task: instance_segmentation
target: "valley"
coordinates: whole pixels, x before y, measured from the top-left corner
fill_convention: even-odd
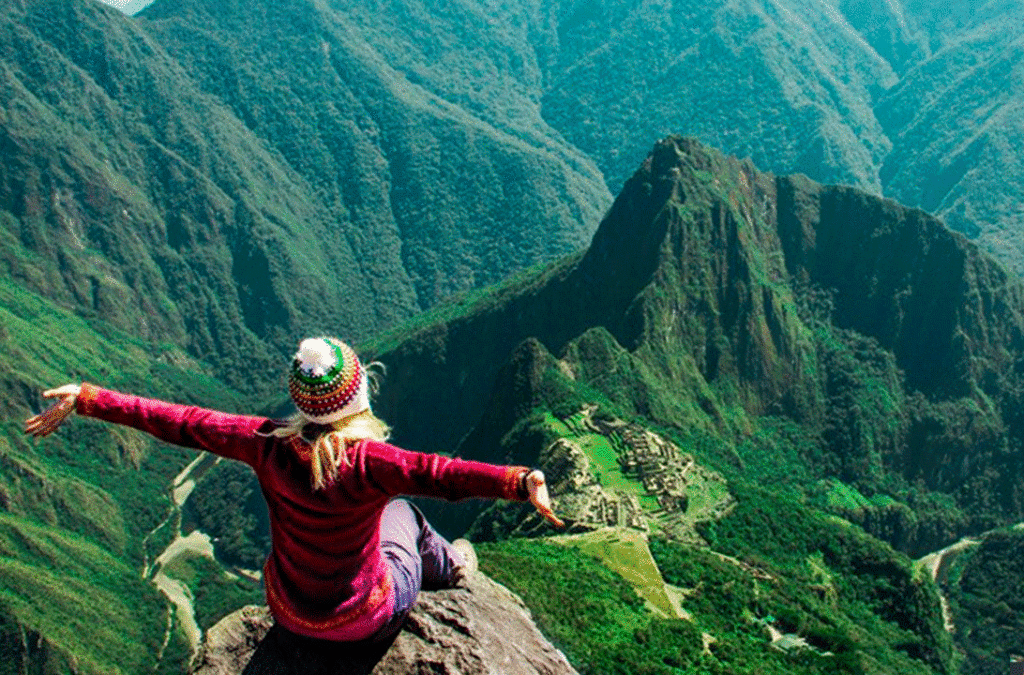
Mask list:
[[[987,675],[1016,652],[1018,523],[1024,520],[1024,341],[1021,26],[1021,7],[1011,2],[896,0],[887,3],[550,1],[490,3],[363,2],[157,0],[132,17],[93,0],[15,0],[0,8],[0,462],[0,658],[16,673],[182,673],[201,635],[226,612],[261,597],[255,581],[224,570],[257,567],[268,544],[260,498],[244,468],[217,464],[132,434],[79,421],[40,443],[24,440],[17,422],[40,408],[39,390],[75,380],[222,409],[277,416],[288,410],[280,375],[300,335],[336,333],[388,367],[375,407],[395,428],[395,443],[420,450],[545,467],[571,532],[555,545],[541,521],[514,506],[440,506],[442,524],[480,540],[485,568],[515,588],[579,669],[605,673],[924,673]]]

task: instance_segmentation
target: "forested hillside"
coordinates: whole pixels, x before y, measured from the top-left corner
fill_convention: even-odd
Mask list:
[[[708,597],[699,626],[727,615],[788,617],[780,625],[843,659],[827,662],[852,672],[912,672],[886,656],[892,648],[939,672],[954,668],[937,601],[923,586],[924,573],[879,540],[915,557],[969,533],[1024,519],[1020,462],[1024,287],[973,245],[929,215],[849,188],[820,186],[802,177],[775,177],[683,138],[663,140],[624,187],[585,253],[450,304],[373,343],[372,353],[388,366],[389,377],[378,406],[399,431],[399,441],[415,447],[542,466],[552,477],[563,516],[580,532],[618,523],[647,529],[669,563],[661,567],[668,582],[688,588],[716,570],[704,547],[763,573],[774,582],[755,584],[745,613]],[[472,528],[477,539],[543,534],[528,510],[490,509]],[[809,587],[830,601],[836,613],[812,629],[813,601],[800,599]],[[710,632],[744,644],[763,629],[729,624]],[[534,582],[511,575],[506,581],[529,595]],[[564,615],[549,619],[558,631],[579,621]],[[723,673],[742,662],[720,657]],[[662,441],[637,441],[654,432]],[[444,416],[430,402],[445,401]],[[450,509],[439,517],[465,518]]]
[[[4,111],[1,125],[5,162],[0,188],[9,275],[27,289],[151,339],[179,344],[230,378],[230,362],[245,354],[264,368],[302,332],[330,329],[356,339],[407,317],[451,291],[495,281],[522,267],[581,247],[609,198],[597,171],[579,152],[554,139],[515,137],[409,83],[360,38],[342,16],[308,3],[268,5],[266,14],[228,3],[169,3],[149,9],[149,21],[131,19],[94,2],[34,2],[6,4],[2,16]]]
[[[985,254],[927,214],[849,188],[820,186],[801,177],[774,177],[684,138],[661,141],[617,199],[585,253],[420,317],[416,324],[370,344],[389,369],[389,383],[380,401],[410,444],[434,450],[457,447],[483,454],[517,424],[517,416],[544,401],[548,387],[583,387],[619,411],[691,435],[719,439],[730,461],[767,467],[754,449],[782,443],[802,471],[825,487],[835,478],[867,495],[889,495],[848,513],[905,551],[923,551],[952,538],[964,527],[983,528],[1024,516],[1019,466],[1021,363],[1024,356],[1024,288]],[[445,396],[451,412],[440,419],[426,402]]]
[[[183,515],[170,502],[171,484],[193,456],[114,430],[81,423],[42,443],[24,441],[18,427],[46,386],[80,380],[232,410],[277,412],[283,364],[300,336],[324,331],[362,342],[392,365],[382,405],[409,445],[486,457],[556,462],[540,452],[563,435],[597,447],[577,478],[631,486],[642,515],[660,502],[618,467],[619,422],[658,432],[707,466],[708,498],[696,499],[685,532],[782,582],[777,609],[704,597],[702,629],[777,610],[780,631],[813,633],[822,652],[844,644],[851,670],[949,669],[949,644],[937,629],[933,592],[903,557],[835,516],[913,555],[1021,517],[1021,291],[1020,72],[1021,11],[1017,2],[843,1],[833,7],[801,0],[706,2],[540,0],[506,3],[158,0],[133,18],[91,0],[15,0],[0,7],[0,406],[0,516],[0,663],[86,672],[180,672],[190,645],[152,581],[152,558],[194,521],[238,538],[217,543],[248,566],[260,558],[260,525],[248,516],[226,524],[211,490],[197,493]],[[175,575],[191,584],[202,628],[220,609],[251,592],[203,557],[178,561]],[[801,561],[754,539],[768,509],[817,523],[792,541]],[[213,469],[208,486],[249,507],[260,499],[238,472]],[[739,643],[761,642],[763,629],[744,624],[715,657],[722,668],[741,668]],[[477,531],[499,537],[532,529],[504,510],[478,522]],[[937,215],[997,257],[995,263],[928,215],[866,194],[889,196]],[[673,543],[655,551],[684,587],[693,577]],[[663,142],[632,179],[653,142],[679,132],[753,163],[734,161],[690,141]],[[653,642],[696,629],[677,626],[636,633]],[[759,654],[750,667],[787,669],[792,662]],[[904,616],[893,607],[900,592],[920,601]],[[825,187],[801,177],[776,178],[755,168],[862,188]],[[886,568],[864,579],[846,574],[859,566]],[[592,404],[596,430],[573,417]],[[621,188],[622,194],[590,243],[602,215]],[[833,553],[822,562],[810,552],[827,544]],[[494,555],[521,556],[515,541]],[[682,652],[665,657],[703,669]],[[447,514],[451,528],[474,514]],[[727,584],[735,569],[714,571]]]
[[[1018,265],[1017,98],[1014,51],[1020,24],[1013,3],[978,3],[978,10],[949,14],[926,2],[880,8],[849,1],[832,13],[797,3],[602,3],[540,2],[495,7],[466,3],[441,11],[413,0],[377,5],[291,2],[254,6],[197,0],[156,2],[132,18],[87,0],[66,3],[31,0],[4,9],[4,114],[0,122],[6,165],[0,180],[0,207],[16,247],[68,272],[41,271],[12,251],[5,256],[13,277],[35,292],[153,338],[178,344],[230,377],[230,359],[244,353],[267,364],[299,333],[326,328],[359,339],[427,307],[452,292],[494,282],[517,270],[582,247],[608,202],[657,138],[682,132],[778,173],[800,172],[822,182],[849,183],[937,213],[1014,269]]]

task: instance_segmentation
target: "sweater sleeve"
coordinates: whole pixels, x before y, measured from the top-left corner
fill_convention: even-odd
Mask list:
[[[354,454],[355,463],[367,482],[389,495],[429,496],[454,501],[467,498],[496,498],[523,501],[528,499],[523,478],[530,469],[522,466],[506,466],[409,451],[384,443],[366,440]]]
[[[229,414],[193,406],[180,405],[107,390],[84,382],[76,402],[76,412],[86,416],[135,428],[148,433],[161,440],[180,446],[205,450],[224,457],[254,464],[264,439],[255,433],[267,418]]]

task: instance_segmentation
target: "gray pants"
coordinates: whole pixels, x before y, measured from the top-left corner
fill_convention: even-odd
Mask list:
[[[390,620],[370,640],[384,640],[397,632],[414,605],[421,587],[428,589],[447,588],[453,586],[453,569],[465,563],[448,541],[434,530],[417,507],[402,498],[389,502],[383,513],[381,523],[381,549],[392,575],[396,596],[394,612]]]

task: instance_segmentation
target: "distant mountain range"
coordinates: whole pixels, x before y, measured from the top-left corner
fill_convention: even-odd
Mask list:
[[[182,523],[165,495],[189,457],[126,433],[82,423],[40,444],[24,442],[18,428],[45,386],[78,379],[225,409],[279,411],[282,363],[302,335],[325,332],[362,342],[391,366],[381,405],[410,447],[540,463],[556,436],[593,404],[600,423],[656,432],[726,482],[738,515],[693,522],[692,533],[744,566],[653,544],[663,572],[681,587],[694,580],[686,555],[701,559],[699,573],[744,588],[759,568],[793,593],[776,605],[787,633],[805,616],[819,644],[843,650],[863,672],[948,672],[952,662],[933,591],[903,557],[1021,518],[1021,268],[1021,8],[1016,2],[844,1],[833,6],[794,0],[701,3],[548,1],[501,3],[158,0],[134,18],[91,0],[14,0],[0,7],[0,408],[0,652],[17,655],[18,668],[82,672],[179,672],[189,651],[158,593],[138,575]],[[785,657],[747,654],[725,627],[772,607],[718,599],[703,609],[725,665],[753,657],[767,671],[789,672]],[[250,591],[222,580],[216,567],[195,559],[176,572],[192,579],[201,626]],[[797,537],[794,558],[752,535],[775,508]],[[233,473],[213,470],[210,479],[238,509],[259,498]],[[520,526],[517,513],[498,511],[477,522],[478,532],[506,533]],[[592,486],[619,470],[610,450],[593,461]],[[238,549],[253,552],[252,520],[237,521]],[[184,516],[200,520],[219,506],[207,502]],[[661,626],[643,638],[656,641],[675,630]]]
[[[330,329],[357,340],[411,315],[453,292],[492,283],[517,270],[584,246],[605,207],[657,139],[679,132],[781,174],[800,172],[820,182],[847,183],[933,212],[1017,271],[1022,266],[1018,142],[1020,8],[1011,2],[968,2],[951,11],[934,2],[842,2],[835,8],[800,2],[689,3],[549,2],[488,6],[469,2],[441,9],[422,2],[373,3],[157,1],[132,18],[90,1],[18,0],[3,11],[4,114],[0,121],[6,167],[0,179],[0,209],[18,221],[16,239],[28,252],[76,270],[73,280],[52,273],[32,289],[136,331],[132,316],[143,313],[145,336],[174,342],[209,362],[244,353],[269,359],[298,333]],[[14,273],[28,283],[32,275],[9,261]]]

